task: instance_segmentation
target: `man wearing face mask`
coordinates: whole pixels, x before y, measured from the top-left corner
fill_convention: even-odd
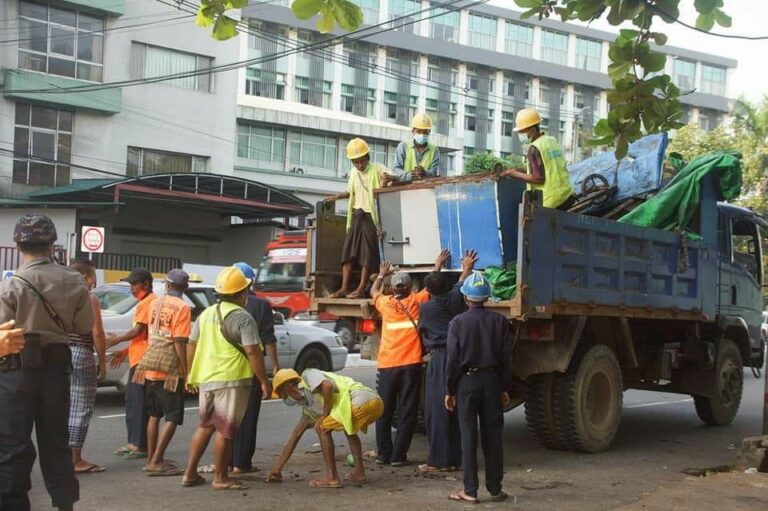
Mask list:
[[[347,155],[353,166],[349,174],[347,192],[328,197],[325,202],[348,198],[346,235],[342,251],[342,281],[341,288],[330,295],[331,299],[345,297],[351,299],[363,298],[370,274],[378,269],[380,261],[378,241],[382,233],[378,220],[373,190],[387,185],[391,179],[390,171],[384,166],[370,161],[370,148],[362,138],[354,138],[347,144]],[[361,267],[361,277],[357,288],[350,293],[351,278],[355,263]]]
[[[527,190],[541,190],[543,195],[543,206],[566,211],[575,203],[574,192],[569,179],[567,166],[562,148],[554,137],[545,134],[540,131],[541,118],[538,112],[532,109],[521,109],[516,116],[516,125],[514,129],[523,144],[530,143],[527,155],[527,167],[525,171],[521,169],[505,169],[500,176],[506,176],[521,180],[527,183]]]
[[[411,123],[413,138],[412,142],[401,142],[396,149],[396,161],[393,171],[397,181],[405,182],[426,177],[437,177],[439,173],[440,153],[438,146],[429,142],[429,136],[433,126],[431,118],[425,113],[418,113],[413,118]]]

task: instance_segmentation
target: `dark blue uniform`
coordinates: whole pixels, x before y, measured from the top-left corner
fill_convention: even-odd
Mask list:
[[[482,304],[472,303],[468,311],[453,319],[449,326],[447,349],[447,394],[456,397],[461,436],[464,491],[468,495],[476,498],[479,485],[477,471],[478,419],[480,426],[481,441],[485,462],[486,488],[493,495],[498,495],[502,489],[503,467],[503,428],[504,424],[501,394],[510,387],[511,379],[510,365],[511,361],[512,339],[509,324],[502,315],[484,308]]]
[[[251,391],[247,410],[234,439],[233,452],[233,466],[245,472],[252,468],[252,458],[255,452],[257,429],[261,402],[263,398],[260,381],[254,376],[251,387]],[[263,345],[272,344],[276,342],[274,327],[273,309],[267,300],[260,298],[249,292],[248,299],[245,309],[251,314],[258,324],[260,338]]]
[[[464,310],[464,298],[459,290],[461,286],[457,285],[447,294],[433,296],[430,301],[420,304],[419,330],[426,352],[430,352],[430,360],[428,365],[425,392],[425,414],[427,434],[429,446],[427,464],[431,466],[443,468],[461,466],[461,441],[457,414],[448,412],[444,404],[446,384],[446,375],[445,371],[447,359],[446,349],[449,324],[453,318]]]

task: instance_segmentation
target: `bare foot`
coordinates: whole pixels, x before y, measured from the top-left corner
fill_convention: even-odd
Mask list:
[[[214,481],[211,485],[213,489],[218,490],[241,490],[248,489],[249,485],[238,479],[232,478],[228,478],[218,481]]]
[[[342,483],[337,479],[327,479],[318,479],[312,480],[308,483],[311,487],[320,488],[342,488]]]
[[[346,296],[349,292],[347,289],[341,289],[329,295],[329,298],[342,298]]]
[[[364,293],[364,290],[360,290],[358,289],[353,292],[346,295],[347,300],[348,299],[358,299],[362,297]]]
[[[361,483],[369,483],[368,479],[365,475],[365,473],[359,473],[352,471],[347,474],[345,480],[352,482]]]

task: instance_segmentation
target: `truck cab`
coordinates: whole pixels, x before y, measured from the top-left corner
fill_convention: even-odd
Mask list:
[[[258,269],[255,288],[257,296],[267,299],[271,304],[274,310],[280,312],[287,318],[292,318],[298,313],[307,311],[310,305],[309,298],[304,289],[307,250],[306,237],[306,231],[299,230],[284,232],[267,244],[265,254]]]

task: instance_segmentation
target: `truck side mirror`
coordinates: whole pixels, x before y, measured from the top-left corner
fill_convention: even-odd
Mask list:
[[[275,325],[281,325],[285,324],[285,316],[280,312],[274,311],[273,314],[273,321]]]

